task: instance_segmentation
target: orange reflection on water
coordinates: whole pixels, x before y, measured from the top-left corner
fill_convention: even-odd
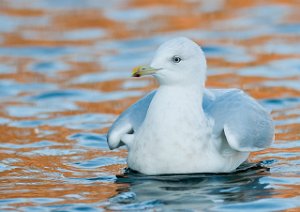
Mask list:
[[[6,66],[0,66],[1,94],[0,128],[1,160],[0,174],[1,200],[13,199],[12,203],[7,203],[6,207],[21,210],[27,206],[42,206],[85,203],[102,203],[97,207],[102,208],[110,204],[109,199],[127,189],[131,189],[130,185],[115,183],[113,177],[124,172],[127,149],[109,151],[104,136],[112,122],[119,114],[139,99],[141,95],[157,87],[156,82],[152,79],[129,79],[131,66],[139,65],[141,58],[151,59],[145,52],[152,52],[161,41],[157,38],[181,35],[190,36],[203,46],[207,54],[209,75],[206,86],[217,88],[241,88],[272,109],[277,131],[276,140],[272,148],[251,154],[250,161],[277,160],[274,170],[271,166],[270,176],[276,178],[297,177],[296,172],[276,170],[276,166],[299,167],[299,141],[300,136],[299,113],[300,86],[290,86],[300,80],[298,73],[291,74],[293,68],[297,70],[297,64],[292,67],[290,59],[299,60],[300,54],[298,50],[299,40],[297,28],[288,28],[291,24],[299,24],[299,1],[276,0],[272,1],[242,1],[230,0],[217,5],[207,1],[148,1],[133,0],[120,2],[107,7],[98,1],[97,7],[89,6],[89,1],[79,1],[82,5],[76,7],[76,3],[66,6],[56,3],[50,4],[43,1],[28,1],[23,8],[10,1],[1,2],[0,15],[6,18],[0,30],[0,63]],[[268,198],[291,198],[299,196],[299,184],[291,182],[287,184],[269,184],[277,188]],[[113,73],[116,71],[129,73],[121,77],[116,74],[104,80],[97,73]],[[273,72],[272,63],[287,60],[282,69]],[[280,8],[270,15],[264,13],[269,11],[260,9],[268,6]],[[47,198],[49,202],[42,203],[34,202],[33,198]],[[244,72],[246,68],[251,68],[255,74]],[[273,105],[267,101],[277,100],[280,102]],[[260,74],[256,67],[263,67]],[[18,202],[19,197],[27,200]],[[287,27],[284,31],[279,27]],[[269,71],[275,75],[270,76]]]

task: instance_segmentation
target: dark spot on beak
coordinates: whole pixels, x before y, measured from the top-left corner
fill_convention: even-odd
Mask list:
[[[141,75],[137,73],[134,73],[133,77],[140,77]]]

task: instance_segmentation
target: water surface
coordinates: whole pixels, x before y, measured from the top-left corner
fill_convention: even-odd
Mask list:
[[[85,0],[70,1],[66,0],[14,1],[2,0],[0,4],[0,191],[0,211],[91,211],[114,210],[161,210],[184,209],[214,211],[257,211],[300,210],[300,20],[300,5],[298,0],[246,1],[179,1],[175,0],[165,1],[117,0],[107,1]],[[199,174],[189,175],[145,176],[125,170],[127,152],[125,148],[110,151],[106,143],[106,132],[111,124],[121,112],[146,93],[157,86],[152,78],[130,79],[130,71],[134,66],[148,63],[158,45],[174,36],[187,36],[201,44],[207,56],[209,68],[207,86],[214,88],[241,88],[254,97],[272,113],[276,128],[276,140],[271,148],[251,154],[248,167],[242,167],[235,173],[216,175]]]

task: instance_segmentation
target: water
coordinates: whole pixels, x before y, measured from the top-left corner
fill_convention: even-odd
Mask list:
[[[0,4],[0,191],[0,211],[91,211],[114,210],[167,210],[180,209],[214,211],[257,211],[300,210],[300,41],[300,5],[298,1],[175,1],[154,1],[118,0],[108,1],[84,0],[71,1],[67,0],[14,1],[2,0]],[[146,176],[126,170],[126,148],[110,151],[106,143],[106,133],[110,125],[120,113],[147,92],[157,86],[152,78],[133,79],[129,77],[132,67],[148,63],[158,45],[175,36],[188,36],[201,44],[207,56],[209,68],[207,86],[217,88],[242,88],[270,110],[276,126],[276,140],[270,149],[251,154],[249,163],[234,173],[218,175],[197,174],[193,175]]]

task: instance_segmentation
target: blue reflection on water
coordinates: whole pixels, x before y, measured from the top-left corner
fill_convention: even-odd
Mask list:
[[[72,49],[69,49],[65,47],[18,47],[12,48],[0,47],[0,55],[6,55],[18,57],[26,57],[30,55],[30,57],[35,57],[39,58],[48,57],[46,58],[52,57],[59,56],[73,52],[72,51]]]

